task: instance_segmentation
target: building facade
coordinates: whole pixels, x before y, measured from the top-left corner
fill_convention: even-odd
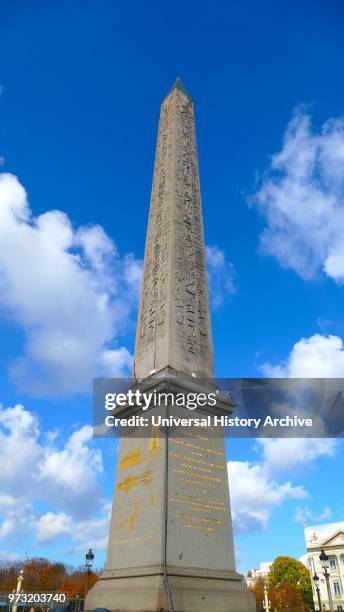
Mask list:
[[[265,583],[267,580],[270,569],[272,562],[261,562],[259,568],[249,569],[245,576],[246,582],[249,588],[253,587],[259,579],[263,579]]]
[[[334,611],[344,610],[344,522],[337,522],[314,526],[305,526],[305,538],[312,581],[313,594],[315,609],[319,610],[318,598],[313,578],[315,574],[319,577],[318,587],[320,591],[322,610],[330,610],[330,604],[326,581],[323,568],[319,556],[323,549],[329,558],[328,561],[329,585],[332,597]]]

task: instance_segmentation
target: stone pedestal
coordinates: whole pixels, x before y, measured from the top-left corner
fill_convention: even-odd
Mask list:
[[[253,595],[249,592],[243,581],[243,577],[234,572],[225,574],[207,572],[201,573],[191,568],[187,571],[182,572],[179,568],[170,568],[168,577],[172,607],[170,605],[162,569],[146,567],[147,575],[135,575],[133,571],[127,576],[108,578],[102,577],[90,592],[87,601],[87,610],[91,610],[97,607],[103,607],[115,612],[178,612],[255,612],[256,607]]]
[[[114,611],[131,612],[173,611],[177,612],[250,612],[255,610],[254,600],[243,579],[235,570],[235,565],[226,458],[222,430],[198,426],[178,427],[162,431],[153,424],[147,430],[143,428],[121,439],[107,558],[105,571],[86,599],[85,610],[101,607]],[[146,379],[139,386],[147,393],[154,389],[160,393],[176,395],[214,392],[215,387],[173,374],[169,370],[159,378]],[[168,417],[200,419],[231,414],[233,407],[228,398],[217,395],[216,407],[207,405],[192,412],[184,407],[159,406],[144,414],[149,420]],[[127,407],[116,413],[124,418],[142,413],[140,408]]]

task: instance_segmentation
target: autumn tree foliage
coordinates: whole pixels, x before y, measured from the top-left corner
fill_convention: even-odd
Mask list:
[[[297,591],[296,587],[292,584],[288,582],[284,582],[269,589],[269,600],[273,610],[288,610],[288,612],[305,612],[309,610],[308,605],[303,600],[301,593]]]
[[[285,598],[285,603],[289,600],[294,607],[289,609],[299,611],[303,609],[313,609],[313,599],[310,572],[301,562],[291,557],[285,556],[278,556],[271,566],[268,579],[269,587],[269,593],[272,604],[272,599],[280,597]]]
[[[23,566],[23,563],[17,562],[8,563],[6,562],[0,562],[0,591],[8,593],[12,591],[15,587],[17,583],[17,580],[19,573]]]
[[[66,573],[60,587],[60,592],[66,593],[69,597],[73,598],[78,596],[83,597],[85,596],[86,582],[86,576],[85,571],[76,570],[70,573]],[[97,573],[91,571],[89,575],[88,582],[88,590],[95,584],[99,577]]]
[[[82,598],[85,594],[86,582],[88,582],[88,588],[92,588],[99,576],[99,572],[91,571],[87,579],[86,573],[84,568],[75,569],[58,562],[51,562],[47,559],[41,558],[36,558],[23,562],[0,562],[0,592],[10,593],[16,588],[18,576],[21,569],[24,569],[24,575],[23,588],[24,592],[54,592],[63,593],[72,598],[78,596]]]
[[[258,578],[255,583],[250,589],[254,596],[256,601],[256,609],[260,612],[265,610],[264,603],[264,588],[267,588],[270,609],[276,612],[288,610],[288,612],[308,612],[314,610],[310,574],[308,569],[300,562],[292,557],[281,556],[276,558],[272,565],[267,579]]]
[[[259,610],[259,611],[263,609],[264,593],[264,585],[265,583],[263,578],[258,578],[255,582],[255,583],[250,589],[254,596],[256,601],[257,610]]]
[[[268,599],[270,603],[270,609],[274,611],[283,611],[288,610],[288,612],[305,612],[309,609],[303,601],[301,594],[297,592],[296,588],[291,584],[285,581],[284,583],[278,584],[273,587],[268,588]],[[257,611],[261,612],[265,610],[264,603],[264,580],[260,577],[250,589],[254,596],[256,601],[256,607]]]
[[[24,581],[23,586],[28,592],[49,591],[53,591],[57,590],[66,571],[64,564],[60,563],[52,563],[42,557],[38,559],[34,559],[27,561],[24,565]]]

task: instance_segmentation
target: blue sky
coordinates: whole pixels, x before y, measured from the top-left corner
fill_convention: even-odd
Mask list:
[[[102,563],[116,454],[115,445],[90,439],[91,399],[87,386],[93,374],[126,371],[133,348],[140,262],[143,256],[160,102],[179,73],[195,101],[204,219],[212,289],[214,345],[217,375],[230,377],[272,374],[291,376],[343,376],[344,188],[344,88],[342,78],[344,9],[341,2],[233,2],[173,4],[94,2],[25,3],[3,2],[0,29],[0,154],[1,158],[0,213],[3,209],[0,249],[0,389],[2,446],[8,474],[0,476],[0,550],[3,558],[24,553],[46,555],[79,563],[89,545],[95,546],[98,564]],[[299,557],[305,552],[301,520],[343,520],[343,498],[338,486],[343,468],[343,445],[326,442],[316,444],[289,442],[289,449],[236,440],[228,447],[239,566],[242,570],[282,553]],[[280,454],[296,456],[292,464],[275,460]],[[249,478],[251,495],[241,486]],[[101,309],[98,296],[106,298],[106,307]]]

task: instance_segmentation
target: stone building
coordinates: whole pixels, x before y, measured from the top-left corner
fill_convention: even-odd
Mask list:
[[[267,581],[268,576],[272,562],[260,562],[259,568],[249,569],[245,576],[246,582],[249,588],[253,588],[258,579],[262,578],[265,581]]]
[[[322,549],[329,558],[328,562],[329,584],[331,592],[334,611],[344,610],[344,522],[336,522],[326,524],[314,526],[305,526],[305,538],[309,563],[312,579],[313,596],[316,610],[319,610],[318,599],[313,578],[315,573],[319,578],[318,587],[320,591],[321,604],[323,610],[331,610],[330,605],[326,581],[324,574],[324,569],[319,558]]]

